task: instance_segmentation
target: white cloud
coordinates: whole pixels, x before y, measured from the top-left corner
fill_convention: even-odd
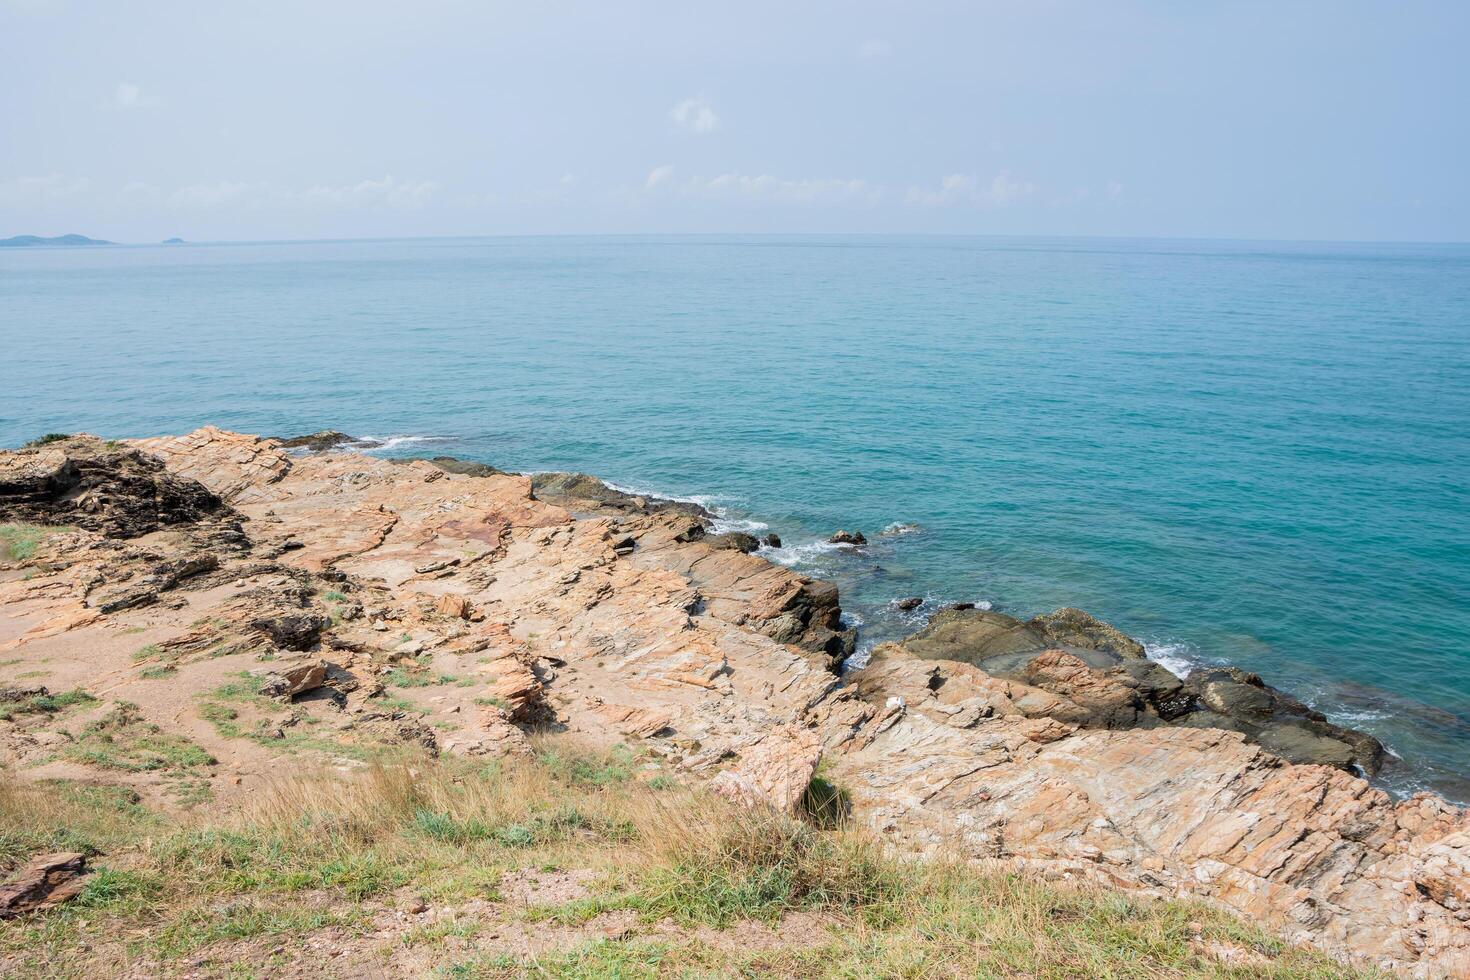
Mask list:
[[[117,108],[123,110],[129,110],[155,106],[158,102],[157,98],[146,94],[139,85],[128,82],[119,82],[116,87],[113,94],[112,104]]]
[[[892,47],[889,42],[879,39],[869,39],[859,45],[856,52],[858,59],[865,61],[874,61],[886,58],[892,54]]]
[[[680,127],[691,132],[703,134],[715,131],[719,125],[719,119],[708,102],[701,98],[689,98],[678,103],[670,111],[670,117]]]
[[[68,177],[59,173],[42,176],[25,176],[0,180],[0,204],[8,206],[22,206],[57,201],[84,193],[91,186],[88,178]]]
[[[938,206],[964,204],[982,207],[1003,207],[1027,198],[1036,191],[1036,186],[1030,182],[1016,177],[1004,170],[983,186],[974,175],[956,173],[942,177],[938,189],[910,187],[906,195],[907,203],[928,206]]]
[[[652,189],[668,181],[674,175],[674,166],[666,164],[653,168],[648,175],[645,184],[645,188]]]
[[[823,178],[784,179],[769,174],[753,175],[728,173],[712,177],[692,177],[678,188],[684,196],[711,198],[737,198],[788,204],[808,205],[852,201],[875,201],[881,196],[879,191],[861,179]]]
[[[569,172],[563,174],[560,179],[560,183],[564,186],[568,186],[574,184],[577,179],[576,175]]]

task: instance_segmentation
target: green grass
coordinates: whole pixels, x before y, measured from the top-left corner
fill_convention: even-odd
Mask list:
[[[287,949],[322,967],[318,949],[354,941],[366,961],[392,974],[392,950],[411,947],[422,972],[447,977],[642,977],[646,976],[957,977],[1323,978],[1369,976],[1284,944],[1214,908],[1194,903],[1161,901],[955,863],[906,861],[855,827],[822,830],[818,821],[737,809],[698,790],[607,776],[632,770],[632,754],[543,745],[535,760],[412,759],[347,776],[312,770],[181,818],[148,810],[124,789],[73,783],[26,784],[0,772],[0,873],[40,850],[77,849],[94,856],[95,871],[79,899],[48,914],[0,922],[0,957],[14,977],[109,976],[156,960],[159,973],[196,972],[262,975],[289,972],[271,950]],[[501,904],[475,916],[431,920],[376,937],[368,926],[411,894],[439,906],[498,896],[503,875],[523,869],[589,869],[592,894],[553,906]],[[787,942],[709,941],[710,932],[755,918],[779,931],[795,911],[818,913]],[[507,954],[497,936],[539,921],[544,936],[568,931],[566,942],[525,956]],[[634,913],[627,936],[587,940],[576,929],[615,909]],[[1228,969],[1203,952],[1209,943],[1227,943],[1261,961]]]
[[[57,529],[37,525],[20,523],[0,523],[0,560],[15,561],[24,561],[33,557],[37,548],[49,534],[54,533]]]
[[[161,771],[186,771],[214,765],[216,760],[196,744],[181,735],[164,733],[156,726],[142,720],[134,705],[118,702],[109,714],[85,727],[73,743],[67,745],[62,754],[72,761],[106,770],[133,773]]]
[[[96,702],[96,698],[80,688],[52,695],[36,695],[18,702],[0,702],[0,720],[11,720],[16,717],[28,714],[55,714],[63,712],[68,708]]]

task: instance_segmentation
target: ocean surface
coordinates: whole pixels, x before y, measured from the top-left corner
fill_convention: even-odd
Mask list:
[[[1427,787],[1470,800],[1470,246],[974,238],[668,237],[431,240],[4,250],[0,262],[0,445],[13,446],[44,432],[88,430],[116,438],[184,431],[205,423],[276,435],[330,428],[390,440],[380,453],[452,454],[515,470],[584,469],[625,487],[696,498],[718,508],[731,525],[776,530],[786,545],[771,556],[838,582],[865,646],[912,631],[941,603],[970,599],[1021,616],[1073,604],[1118,624],[1171,666],[1223,662],[1253,670],[1345,723],[1373,731],[1400,757],[1383,782],[1400,793]],[[823,543],[835,528],[861,529],[873,543],[860,552]],[[899,613],[893,599],[926,596],[919,612]]]

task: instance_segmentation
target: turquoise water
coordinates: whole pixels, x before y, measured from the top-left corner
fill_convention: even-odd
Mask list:
[[[953,238],[550,238],[30,250],[0,254],[0,445],[14,445],[44,431],[86,429],[118,437],[181,431],[209,421],[249,431],[293,434],[332,426],[358,435],[433,437],[384,451],[453,453],[513,469],[585,469],[625,486],[707,498],[735,521],[770,525],[787,543],[776,557],[838,580],[867,644],[919,624],[888,605],[897,596],[983,601],[1022,615],[1066,604],[1082,606],[1146,640],[1168,662],[1238,663],[1385,740],[1403,759],[1385,778],[1397,790],[1431,786],[1464,800],[1470,792],[1470,247]],[[837,527],[863,529],[875,543],[861,554],[820,544]]]

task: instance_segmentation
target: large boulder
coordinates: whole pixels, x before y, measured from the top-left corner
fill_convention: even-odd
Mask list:
[[[959,661],[981,667],[992,673],[1000,673],[1007,667],[1020,668],[1034,655],[1048,648],[1048,641],[1042,633],[1009,616],[988,609],[944,609],[933,616],[925,628],[903,640],[901,646],[920,659]]]

